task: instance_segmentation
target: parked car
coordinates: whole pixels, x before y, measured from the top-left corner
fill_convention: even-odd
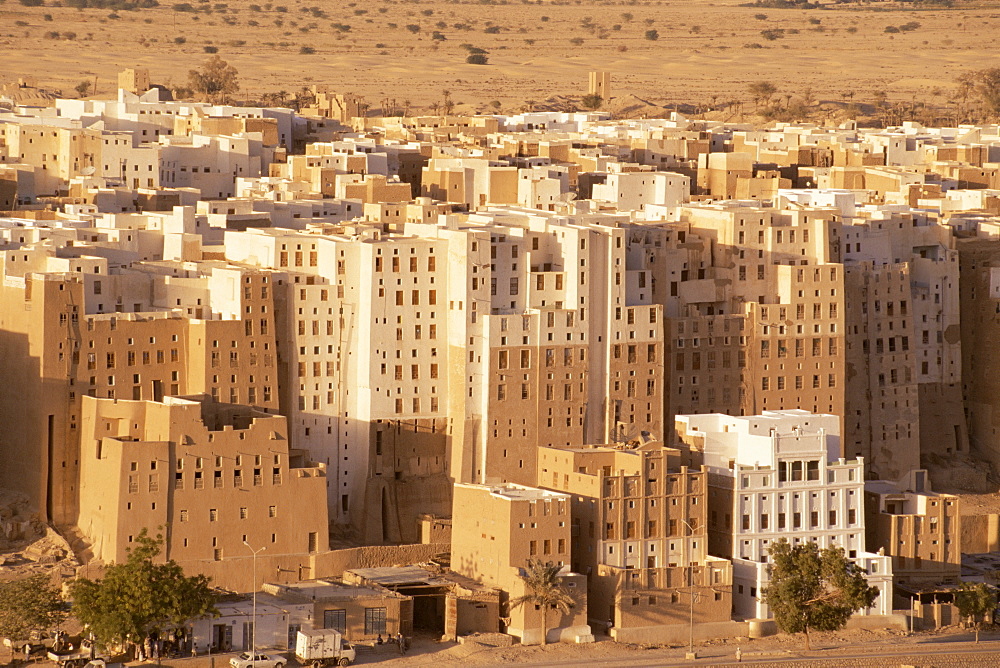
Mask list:
[[[284,657],[277,655],[269,655],[261,653],[252,654],[248,652],[243,652],[229,661],[232,668],[284,668],[286,661]]]

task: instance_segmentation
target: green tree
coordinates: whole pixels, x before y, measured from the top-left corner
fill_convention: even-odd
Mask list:
[[[979,643],[979,633],[984,617],[990,618],[997,607],[997,592],[992,586],[986,583],[977,583],[963,582],[955,593],[955,604],[962,616],[971,619],[975,629],[976,643]]]
[[[758,81],[749,84],[747,88],[754,100],[757,106],[767,103],[773,95],[777,93],[777,87],[769,81]]]
[[[84,80],[77,84],[74,89],[80,97],[85,97],[88,95],[91,88],[91,82],[88,80]]]
[[[59,591],[51,582],[49,577],[39,574],[20,579],[0,582],[0,636],[14,640],[27,640],[32,631],[43,630],[50,630],[59,625],[66,617]]]
[[[214,604],[216,597],[211,588],[209,579],[205,575],[185,576],[181,567],[173,559],[162,563],[154,563],[163,546],[162,537],[150,538],[145,529],[136,538],[125,562],[108,567],[102,579],[95,581],[84,578],[76,579],[71,586],[75,614],[81,623],[88,625],[99,641],[105,643],[130,641],[135,642],[146,637],[153,631],[164,631],[181,625],[193,619],[218,614]]]
[[[562,567],[552,562],[544,562],[534,559],[529,559],[524,573],[520,576],[528,590],[527,594],[518,597],[509,602],[512,608],[528,604],[535,605],[540,608],[542,616],[542,645],[547,645],[548,617],[549,609],[555,609],[566,615],[574,605],[573,599],[559,581],[558,575]]]
[[[770,608],[779,628],[786,633],[805,633],[806,650],[810,649],[809,630],[833,631],[843,628],[852,614],[873,604],[879,593],[878,589],[867,584],[863,570],[847,558],[842,548],[832,547],[821,550],[811,541],[793,546],[783,539],[772,544],[769,550],[771,561],[768,570],[770,581],[763,591],[764,600]]]
[[[215,55],[203,63],[201,70],[189,70],[189,85],[194,91],[204,94],[210,98],[214,98],[238,91],[238,71],[219,56]]]
[[[1000,68],[989,68],[971,73],[970,78],[973,88],[988,109],[995,114],[1000,115]]]
[[[603,98],[597,94],[587,94],[581,100],[581,105],[586,109],[593,110],[597,110],[602,106]]]

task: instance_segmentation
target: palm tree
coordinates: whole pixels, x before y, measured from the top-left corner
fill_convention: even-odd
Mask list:
[[[540,608],[542,616],[542,645],[547,645],[548,617],[548,612],[551,607],[566,615],[574,605],[574,601],[564,587],[560,584],[558,575],[562,567],[552,562],[544,562],[534,559],[529,559],[526,567],[520,576],[528,590],[527,594],[517,597],[510,602],[511,607],[515,608],[527,604],[532,604]]]

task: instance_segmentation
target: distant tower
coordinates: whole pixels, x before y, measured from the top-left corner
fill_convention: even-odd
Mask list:
[[[597,95],[605,100],[610,99],[611,87],[611,75],[609,72],[597,71],[591,71],[589,74],[589,85],[588,94],[593,95]]]
[[[123,89],[131,93],[139,95],[149,90],[151,86],[149,75],[149,70],[144,68],[128,68],[118,74],[118,88]]]

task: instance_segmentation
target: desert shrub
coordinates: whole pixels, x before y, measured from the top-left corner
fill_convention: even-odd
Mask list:
[[[27,7],[35,7],[44,6],[44,0],[19,0],[20,4]]]
[[[765,39],[769,41],[774,41],[780,39],[784,37],[784,29],[768,29],[760,32],[761,36]]]
[[[900,31],[898,27],[889,25],[891,26],[885,26],[884,31],[886,33],[899,33]]]
[[[653,29],[645,31],[644,36],[645,40],[654,41],[658,40],[659,36],[658,30]]]
[[[438,31],[434,31],[432,34],[432,39],[438,41],[445,41],[447,38],[442,33]]]
[[[174,43],[180,45],[185,44],[187,40],[186,41],[186,37],[182,36],[179,36],[174,38]]]
[[[44,34],[44,37],[48,39],[52,39],[56,40],[60,38],[60,33],[57,31],[49,31]]]
[[[767,14],[759,13],[758,13],[754,15],[754,18],[758,20],[763,21],[767,20],[768,18]]]
[[[765,48],[759,43],[754,43],[746,43],[742,46],[748,49],[761,49]]]
[[[478,53],[468,55],[465,62],[468,64],[484,65],[488,64],[488,58],[485,54]]]
[[[308,46],[301,46],[299,52],[300,54],[305,55],[311,55],[315,53],[315,48]]]
[[[574,45],[575,46],[579,46],[583,45],[584,42],[583,38],[578,37],[574,37],[569,40],[570,44]]]
[[[499,26],[488,26],[484,31],[484,33],[489,34],[496,34],[500,33],[501,29]]]
[[[421,32],[420,31],[420,26],[416,24],[408,24],[405,29],[414,34]]]
[[[52,22],[54,17],[50,14],[46,14],[43,16],[43,20],[47,22]]]
[[[204,46],[203,49],[204,52],[210,54],[216,54],[218,51],[218,47],[212,46]]]

